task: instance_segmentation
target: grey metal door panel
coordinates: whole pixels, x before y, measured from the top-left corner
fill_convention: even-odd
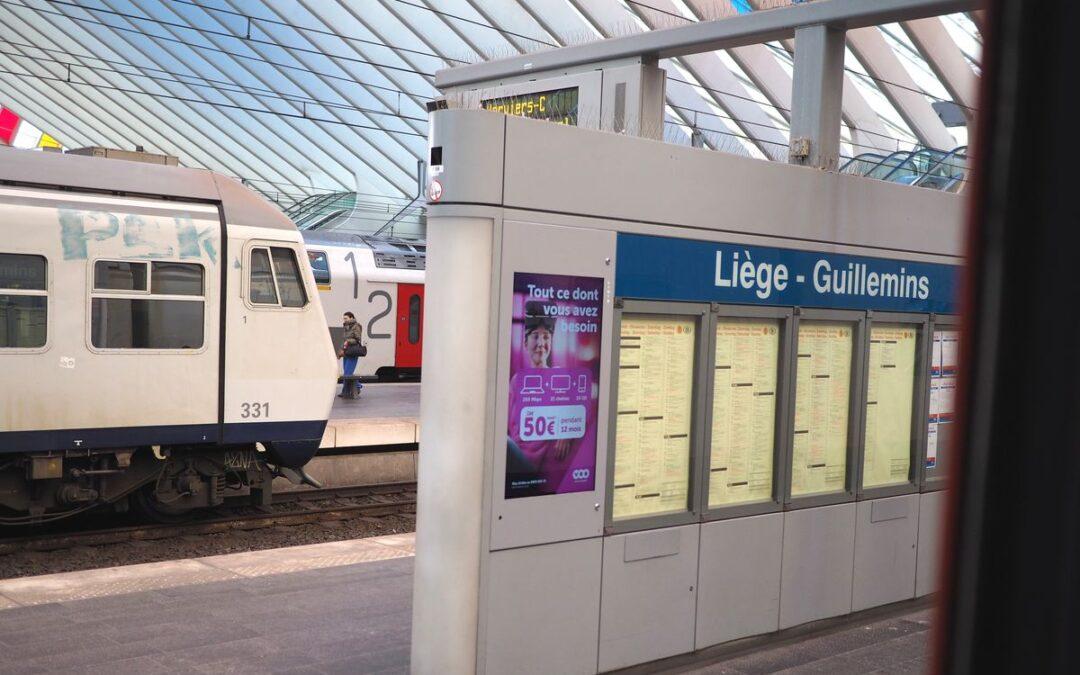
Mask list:
[[[695,600],[698,564],[699,524],[611,536],[604,539],[599,661],[599,670],[604,671],[625,667],[691,651],[694,645]],[[671,531],[678,534],[678,550],[672,554]],[[653,551],[657,555],[645,556],[646,551]],[[628,544],[631,555],[627,556]]]
[[[595,538],[527,548],[491,552],[488,584],[488,606],[485,672],[491,674],[506,673],[592,673],[596,671],[599,625],[602,540]]]
[[[816,620],[845,614],[851,611],[852,572],[855,538],[856,504],[848,503],[831,506],[790,511],[785,513],[780,609],[780,629]]]
[[[942,550],[941,549],[942,523],[949,493],[945,491],[935,491],[921,494],[919,513],[915,596],[920,597],[938,590]]]
[[[779,619],[780,586],[784,515],[777,513],[766,515],[707,523],[702,526],[701,537],[695,650],[744,637],[777,631]]]
[[[857,611],[914,597],[916,570],[916,543],[918,526],[919,494],[913,494],[883,499],[859,502],[857,515],[852,600],[852,610]]]

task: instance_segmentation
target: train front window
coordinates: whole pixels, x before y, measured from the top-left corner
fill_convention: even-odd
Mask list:
[[[250,288],[250,299],[252,303],[278,305],[278,300],[277,292],[273,277],[273,273],[271,269],[268,250],[264,248],[252,249],[251,255]]]
[[[313,271],[314,278],[317,284],[331,284],[331,277],[329,269],[327,254],[322,251],[318,251],[308,250],[308,259]]]
[[[204,346],[205,308],[204,268],[199,264],[162,261],[96,261],[94,268],[94,286],[91,298],[91,344],[98,349],[200,349]]]
[[[251,250],[251,265],[249,283],[249,299],[254,304],[293,308],[302,308],[307,304],[308,300],[296,253],[292,248],[282,247],[260,247]]]
[[[44,347],[47,339],[47,262],[43,256],[0,253],[0,349],[32,349]]]
[[[285,307],[303,307],[307,302],[307,298],[295,253],[291,248],[273,247],[271,251],[275,276],[281,297],[281,304]]]

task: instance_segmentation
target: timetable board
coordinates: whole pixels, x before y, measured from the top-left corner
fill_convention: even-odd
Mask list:
[[[695,362],[695,320],[683,317],[624,314],[621,319],[612,517],[616,520],[684,511],[688,508],[692,403]]]
[[[778,366],[780,342],[780,320],[720,318],[716,325],[711,445],[709,473],[709,507],[713,508],[741,503],[767,501],[773,497],[773,460],[775,444]]]
[[[796,371],[795,417],[793,435],[791,494],[795,496],[843,491],[845,487],[852,355],[854,343],[854,329],[849,323],[804,321],[799,324]]]
[[[935,330],[933,335],[931,357],[928,430],[925,469],[934,469],[939,467],[941,451],[946,448],[951,437],[952,427],[955,417],[955,400],[959,359],[959,330]]]
[[[911,463],[912,422],[916,364],[917,328],[911,325],[895,324],[872,325],[870,335],[863,473],[863,487],[868,488],[908,482]]]

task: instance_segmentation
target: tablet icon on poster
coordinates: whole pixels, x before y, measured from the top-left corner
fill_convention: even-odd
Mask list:
[[[570,375],[552,375],[550,386],[553,392],[558,393],[565,393],[571,389],[571,379]]]

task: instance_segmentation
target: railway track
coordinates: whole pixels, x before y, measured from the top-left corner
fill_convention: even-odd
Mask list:
[[[205,535],[241,530],[245,531],[366,518],[375,518],[415,512],[416,482],[404,482],[373,485],[326,488],[274,494],[274,504],[269,507],[254,507],[244,498],[236,498],[187,522],[172,524],[148,523],[80,531],[59,531],[0,539],[0,555],[24,551],[55,551],[85,546],[99,546],[139,541],[157,541],[170,538]]]

